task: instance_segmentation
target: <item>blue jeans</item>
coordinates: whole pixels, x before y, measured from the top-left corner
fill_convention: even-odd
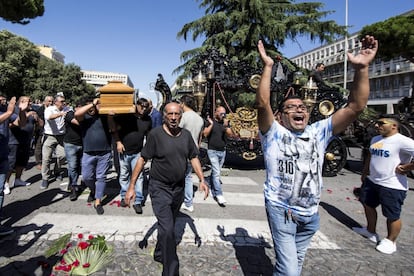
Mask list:
[[[210,161],[211,167],[210,183],[212,196],[213,195],[214,196],[222,195],[221,181],[220,179],[221,169],[223,166],[225,160],[226,152],[227,151],[222,151],[212,150],[208,149],[207,153]]]
[[[282,207],[272,205],[266,200],[265,206],[274,244],[276,256],[276,261],[273,275],[293,276],[297,276],[301,274],[302,267],[307,249],[313,236],[319,228],[319,214],[317,213],[311,216],[300,216]]]
[[[69,143],[64,143],[65,157],[66,155],[69,182],[69,186],[76,186],[81,170],[81,160],[83,152],[82,151],[82,146],[76,145]]]
[[[87,153],[83,153],[82,160],[82,177],[87,187],[91,188],[91,191],[95,191],[95,199],[103,199],[104,192],[106,185],[106,175],[109,169],[111,162],[111,152],[103,152],[95,155],[91,155]]]
[[[137,162],[140,157],[140,153],[136,154],[119,154],[119,163],[120,169],[119,182],[121,187],[120,191],[120,195],[123,200],[127,191],[133,170]],[[136,196],[134,205],[139,204],[143,201],[143,173],[141,172],[138,177],[135,187],[135,192]]]
[[[184,202],[185,206],[189,207],[193,205],[193,199],[194,193],[192,177],[192,167],[190,162],[188,162],[185,176],[185,189]]]
[[[9,169],[9,164],[8,159],[4,159],[0,161],[0,215],[2,209],[4,198],[4,186],[6,179],[6,174],[8,173]],[[0,221],[0,226],[1,224],[1,219]]]

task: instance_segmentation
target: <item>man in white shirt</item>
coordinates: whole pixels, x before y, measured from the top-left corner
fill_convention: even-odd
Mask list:
[[[204,121],[202,117],[194,111],[195,107],[195,100],[193,96],[189,95],[183,95],[180,99],[181,103],[181,107],[184,111],[180,122],[179,127],[189,130],[196,145],[197,145],[198,149],[201,142],[202,132],[204,126]],[[181,209],[186,211],[193,212],[194,209],[193,204],[193,197],[194,193],[192,177],[192,167],[190,162],[188,162],[185,180],[185,197]]]
[[[379,238],[376,232],[377,216],[376,208],[381,204],[382,213],[387,219],[387,237],[381,240],[376,247],[377,250],[383,253],[390,254],[396,252],[396,240],[400,232],[402,226],[400,216],[402,207],[408,188],[407,178],[406,174],[414,169],[414,164],[410,162],[414,156],[414,140],[399,133],[399,122],[395,118],[387,116],[383,116],[374,123],[380,135],[372,137],[367,158],[366,157],[361,179],[363,183],[361,190],[360,200],[364,206],[367,223],[367,227],[360,228],[354,227],[354,231],[367,238],[373,242],[378,243]]]
[[[61,166],[65,160],[65,155],[64,151],[63,140],[65,132],[65,119],[66,111],[64,111],[65,103],[65,98],[61,95],[57,95],[54,100],[54,104],[46,108],[44,114],[45,121],[44,122],[44,140],[42,148],[42,182],[40,188],[44,189],[48,188],[49,181],[50,167],[50,161],[52,157],[53,152],[56,151],[57,161],[57,168],[55,168],[55,172],[56,178],[61,180],[63,177],[63,173],[61,169]]]

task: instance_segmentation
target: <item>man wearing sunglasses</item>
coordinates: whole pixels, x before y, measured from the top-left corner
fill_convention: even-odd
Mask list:
[[[325,149],[329,142],[329,138],[344,131],[347,126],[356,119],[366,106],[369,94],[369,63],[374,59],[379,43],[371,36],[366,36],[362,41],[362,47],[356,56],[347,52],[348,60],[353,66],[355,71],[354,79],[347,106],[339,110],[326,119],[308,125],[310,114],[301,98],[296,96],[286,98],[279,106],[276,121],[270,103],[270,88],[272,68],[274,63],[273,59],[266,53],[263,42],[259,41],[258,50],[264,65],[260,83],[256,95],[256,103],[258,110],[258,122],[266,168],[266,179],[264,187],[265,205],[276,254],[276,262],[273,275],[300,275],[306,252],[312,237],[319,228],[319,219],[318,208],[322,186],[322,171]]]
[[[375,247],[379,251],[386,254],[392,254],[397,250],[396,241],[401,229],[401,220],[400,216],[402,207],[408,188],[408,186],[406,174],[414,169],[414,163],[411,162],[414,155],[414,140],[399,133],[399,122],[394,117],[384,116],[375,122],[375,126],[379,134],[371,139],[368,155],[365,160],[364,167],[361,178],[363,184],[361,188],[360,200],[364,207],[367,223],[367,227],[358,228],[354,227],[353,230],[373,242],[380,243]],[[386,218],[388,232],[386,237],[379,242],[379,237],[376,232],[377,216],[376,208],[381,204],[382,213]]]

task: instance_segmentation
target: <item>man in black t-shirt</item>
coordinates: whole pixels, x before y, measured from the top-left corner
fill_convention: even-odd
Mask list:
[[[70,108],[65,117],[65,124],[66,132],[63,140],[65,153],[67,164],[69,183],[68,187],[71,192],[69,198],[72,202],[76,200],[80,191],[80,188],[77,184],[81,170],[81,161],[83,150],[82,144],[81,129],[78,121],[76,120],[74,110]],[[81,106],[78,103],[76,109]]]
[[[139,157],[144,144],[144,140],[151,129],[152,123],[151,119],[146,112],[149,107],[149,102],[144,98],[139,98],[136,104],[136,112],[132,114],[121,114],[114,116],[109,116],[110,121],[113,125],[111,127],[114,140],[116,144],[117,153],[119,154],[119,161],[120,169],[119,178],[121,202],[121,207],[126,207],[125,199],[125,194],[128,188],[133,168],[134,168]],[[142,214],[143,188],[143,173],[140,173],[135,187],[136,195],[133,207],[137,214]]]
[[[110,166],[112,157],[111,150],[111,135],[108,126],[107,115],[99,115],[99,98],[95,98],[93,101],[88,100],[86,105],[79,108],[75,111],[75,118],[79,121],[82,133],[83,153],[81,164],[82,178],[86,185],[91,191],[91,192],[88,198],[88,202],[94,201],[94,207],[98,215],[102,215],[104,211],[102,204],[102,198],[103,198],[106,185],[106,176]]]
[[[230,127],[229,121],[226,118],[226,109],[222,106],[218,106],[215,111],[214,116],[214,120],[209,117],[208,122],[206,126],[203,131],[203,136],[208,138],[208,149],[207,151],[211,166],[210,185],[211,192],[213,197],[221,207],[225,207],[226,201],[223,195],[221,185],[221,181],[220,177],[222,168],[225,160],[226,152],[226,147],[227,137],[231,137],[235,135],[234,134]]]
[[[200,162],[198,158],[198,149],[189,131],[178,126],[183,112],[178,103],[173,102],[167,104],[164,109],[164,121],[163,125],[152,130],[147,137],[147,141],[143,149],[132,174],[130,183],[125,197],[125,201],[128,205],[135,200],[135,183],[147,160],[152,159],[150,172],[149,189],[153,209],[154,213],[157,218],[157,227],[158,231],[156,247],[154,253],[154,260],[163,264],[163,270],[162,275],[179,275],[179,262],[176,250],[176,242],[174,230],[176,218],[184,199],[185,174],[188,160],[190,160],[192,166],[199,179],[199,191],[204,191],[205,195],[203,199],[207,198],[209,190],[204,180],[204,176]]]

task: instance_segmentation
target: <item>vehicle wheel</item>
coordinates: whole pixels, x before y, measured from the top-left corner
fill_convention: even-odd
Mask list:
[[[334,136],[331,140],[326,149],[325,153],[325,157],[323,167],[323,171],[322,173],[324,177],[329,177],[336,176],[339,171],[345,166],[347,159],[347,149],[346,145],[342,139],[338,137]]]

